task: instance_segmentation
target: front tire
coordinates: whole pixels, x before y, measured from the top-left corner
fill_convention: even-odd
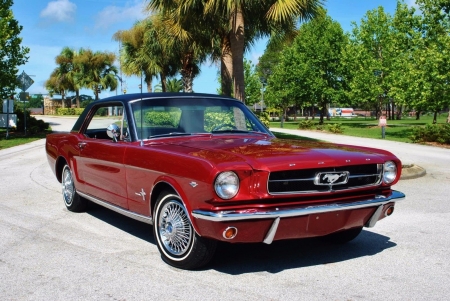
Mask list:
[[[64,203],[66,207],[69,211],[76,212],[85,212],[87,205],[87,200],[79,196],[74,185],[73,174],[69,166],[66,164],[62,171],[62,182],[61,180],[62,188],[62,192]]]
[[[186,209],[179,196],[164,190],[160,195],[156,204],[154,214],[154,225],[153,227],[155,239],[162,258],[168,264],[181,269],[197,269],[207,264],[212,259],[218,242],[203,238],[196,234],[193,228]]]

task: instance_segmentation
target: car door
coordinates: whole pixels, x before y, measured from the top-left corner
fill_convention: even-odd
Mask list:
[[[126,182],[124,162],[124,157],[128,144],[127,139],[119,139],[115,141],[107,135],[107,128],[111,123],[119,124],[124,128],[124,115],[122,106],[114,106],[113,110],[109,107],[101,107],[95,108],[95,113],[91,114],[93,116],[84,130],[84,134],[78,143],[80,151],[80,156],[77,163],[77,173],[80,179],[83,183],[83,192],[88,194],[96,198],[127,209],[127,201]]]

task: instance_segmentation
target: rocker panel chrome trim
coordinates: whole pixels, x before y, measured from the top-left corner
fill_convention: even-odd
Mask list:
[[[149,224],[153,224],[153,221],[151,217],[140,215],[112,204],[99,199],[87,194],[77,191],[77,192],[80,196],[85,198],[99,205],[121,214],[133,219]]]

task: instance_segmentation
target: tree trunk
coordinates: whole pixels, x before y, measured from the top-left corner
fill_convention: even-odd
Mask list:
[[[420,111],[416,111],[416,120],[419,120],[420,118],[420,114],[421,112]]]
[[[77,88],[76,93],[76,107],[79,108],[80,108],[80,102],[79,95],[79,91]]]
[[[193,91],[193,53],[192,52],[185,54],[184,57],[181,62],[182,66],[181,71],[180,69],[181,78],[183,86],[183,92],[190,93],[194,92]]]
[[[161,84],[162,92],[166,92],[167,90],[167,80],[166,76],[164,72],[161,72],[160,75],[161,80]]]
[[[147,92],[151,93],[152,91],[152,75],[150,75],[146,73],[145,74],[144,81],[145,81],[147,88]]]
[[[401,120],[402,114],[403,106],[399,106],[397,112],[396,116],[396,120]]]
[[[436,111],[435,110],[433,117],[433,122],[431,123],[436,124],[437,122],[437,116],[438,112]]]
[[[230,35],[230,43],[232,56],[233,68],[234,97],[240,100],[240,101],[245,102],[244,66],[243,62],[244,54],[244,18],[242,9],[239,5],[233,12],[231,18],[231,25],[232,31]]]
[[[65,94],[64,90],[61,91],[62,105],[63,110],[66,106],[65,105]]]
[[[450,108],[449,110],[447,119],[447,123],[450,123]]]
[[[229,36],[222,39],[221,60],[221,86],[222,94],[231,97],[232,95],[232,79],[233,69],[232,56],[230,50]]]

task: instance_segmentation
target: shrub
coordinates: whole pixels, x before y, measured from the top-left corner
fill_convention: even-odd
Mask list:
[[[217,125],[234,124],[234,117],[232,112],[210,112],[206,111],[205,114],[205,120],[204,129],[207,131],[212,131]]]
[[[32,116],[30,116],[30,112],[26,109],[26,123],[27,131],[32,134],[33,134],[45,131],[50,129],[49,123],[45,123],[43,120],[39,120]],[[24,131],[24,115],[23,110],[19,109],[16,109],[13,113],[17,115],[17,120],[16,129],[19,131]]]
[[[329,124],[328,127],[328,131],[332,132],[333,133],[343,133],[342,124],[338,123],[334,123],[336,124]]]
[[[84,110],[84,108],[57,108],[56,111],[56,115],[62,116],[67,115],[75,115],[79,116]]]
[[[450,124],[447,123],[442,125],[433,124],[429,124],[423,127],[418,127],[414,128],[410,139],[414,142],[422,143],[427,142],[437,142],[443,144],[450,144]]]
[[[312,120],[303,120],[299,122],[298,127],[300,129],[309,129],[313,128],[314,124]]]
[[[270,127],[270,117],[268,112],[264,112],[258,111],[260,112],[256,112],[256,115],[263,124],[268,128]]]
[[[321,125],[322,124],[317,124],[316,126],[316,130],[321,131],[325,130],[324,129],[324,125],[323,124]]]
[[[159,126],[178,127],[180,120],[181,116],[181,112],[177,111],[168,112],[164,111],[151,111],[146,113],[144,122],[148,125],[153,126]]]

